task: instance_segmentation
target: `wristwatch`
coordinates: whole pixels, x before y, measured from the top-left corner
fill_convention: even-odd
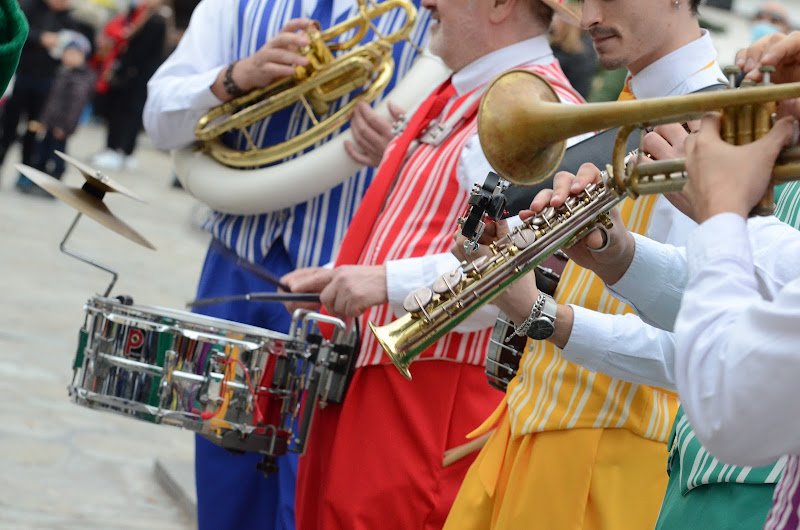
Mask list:
[[[532,314],[531,322],[526,331],[527,336],[535,340],[543,340],[552,336],[555,330],[555,324],[557,308],[557,304],[553,298],[541,292],[536,304],[534,304],[534,309],[539,308],[538,314]]]

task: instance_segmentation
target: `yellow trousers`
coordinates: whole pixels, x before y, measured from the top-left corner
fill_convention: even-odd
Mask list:
[[[544,432],[528,435],[515,440],[511,439],[507,414],[503,413],[495,431],[469,470],[447,519],[445,530],[495,529],[508,530],[522,529],[575,530],[603,529],[607,530],[650,529],[654,527],[667,485],[666,460],[668,455],[665,443],[649,440],[622,429],[580,429]]]

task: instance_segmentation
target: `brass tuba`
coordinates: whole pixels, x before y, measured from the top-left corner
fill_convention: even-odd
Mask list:
[[[294,76],[283,79],[217,106],[201,117],[195,128],[195,135],[203,144],[203,150],[216,160],[228,166],[242,168],[259,167],[288,157],[320,141],[344,124],[359,101],[371,102],[381,94],[391,78],[394,65],[391,51],[392,45],[406,38],[413,28],[416,18],[416,8],[407,0],[386,0],[378,4],[367,0],[359,0],[359,14],[326,30],[320,30],[318,26],[308,30],[309,45],[300,51],[310,60],[307,66],[298,66]],[[297,102],[302,103],[314,124],[310,129],[282,143],[259,148],[248,130],[249,126]],[[399,30],[387,35],[380,35],[372,21],[393,9],[405,10],[405,23]],[[240,130],[248,145],[243,151],[223,145],[220,136],[231,130]],[[337,110],[329,113],[331,103],[357,90],[362,90]],[[362,46],[358,46],[370,28],[379,35],[378,39]],[[332,42],[337,38],[353,30],[354,35],[343,42]],[[334,52],[350,50],[336,58]]]
[[[777,101],[800,97],[800,83],[770,85],[765,74],[765,86],[761,86],[639,101],[577,105],[559,105],[553,90],[543,77],[526,70],[512,70],[496,78],[486,91],[479,109],[478,124],[481,144],[489,161],[497,172],[512,182],[534,184],[543,181],[559,165],[566,139],[584,133],[622,125],[614,147],[613,167],[608,167],[602,184],[590,186],[577,197],[571,197],[561,209],[548,208],[491,245],[492,256],[480,258],[456,271],[442,275],[431,288],[421,287],[410,294],[403,305],[409,313],[385,326],[378,327],[370,322],[370,328],[396,367],[410,380],[409,364],[422,352],[482,305],[492,300],[515,281],[557,250],[571,245],[597,223],[609,224],[607,212],[626,197],[681,190],[687,179],[682,160],[655,162],[627,168],[625,164],[627,138],[633,128],[692,119],[710,111],[723,111],[723,137],[730,143],[743,144],[763,136],[769,130]],[[773,172],[773,182],[800,180],[800,152],[794,146],[783,151]]]

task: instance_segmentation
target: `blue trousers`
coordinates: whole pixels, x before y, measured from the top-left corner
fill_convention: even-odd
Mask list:
[[[235,455],[198,435],[195,446],[195,465],[199,530],[258,529],[294,530],[295,489],[298,458],[297,453],[290,453],[278,459],[279,472],[268,477],[256,469],[256,464],[261,461],[262,455],[251,453]],[[239,267],[215,250],[219,243],[215,241],[209,248],[199,283],[197,297],[203,298],[255,292],[276,291],[274,286],[248,271]],[[288,332],[291,316],[281,303],[241,301],[196,308],[198,313],[252,325],[283,333]],[[264,260],[263,267],[278,277],[291,271],[293,267],[282,245],[278,240]]]

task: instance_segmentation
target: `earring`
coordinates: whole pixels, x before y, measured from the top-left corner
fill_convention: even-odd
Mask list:
[[[679,0],[675,0],[674,5],[676,9],[680,9],[681,5]]]

